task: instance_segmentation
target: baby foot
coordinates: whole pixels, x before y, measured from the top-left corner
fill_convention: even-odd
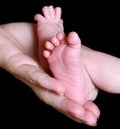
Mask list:
[[[96,91],[92,89],[95,88],[90,79],[82,63],[81,58],[81,43],[80,39],[77,34],[78,33],[72,32],[68,35],[67,39],[62,33],[59,33],[55,36],[51,38],[51,41],[47,41],[45,45],[45,49],[46,48],[43,52],[44,57],[47,59],[50,67],[50,69],[55,79],[57,79],[64,87],[65,85],[65,96],[72,100],[81,104],[83,104],[87,101],[90,100],[94,100],[96,96],[92,91]]]
[[[45,41],[49,41],[50,40],[52,36],[54,36],[59,32],[60,32],[64,33],[63,28],[63,20],[61,18],[61,8],[59,7],[53,8],[53,6],[44,6],[42,9],[43,15],[45,16],[39,15],[41,14],[36,14],[34,17],[35,21],[37,21],[37,31],[38,37],[39,47],[38,45],[39,49],[38,51],[40,63],[46,70],[49,70],[49,64],[48,66],[47,62],[43,56],[42,52],[44,48],[44,45]]]

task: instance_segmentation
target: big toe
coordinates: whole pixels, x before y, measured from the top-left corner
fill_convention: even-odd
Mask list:
[[[68,40],[67,38],[69,45],[71,45],[73,47],[77,47],[77,49],[79,45],[80,46],[81,45],[81,41],[79,35],[75,32],[70,32],[68,35]]]

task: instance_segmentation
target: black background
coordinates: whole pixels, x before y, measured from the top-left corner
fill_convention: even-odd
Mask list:
[[[81,1],[75,0],[71,2],[63,0],[45,0],[23,1],[14,1],[12,0],[10,1],[5,0],[0,3],[0,24],[3,24],[13,22],[34,22],[33,17],[35,13],[41,13],[41,8],[45,5],[51,5],[58,6],[62,7],[63,12],[62,17],[64,21],[65,32],[66,34],[71,31],[77,31],[77,32],[81,38],[83,44],[97,50],[102,51],[115,56],[120,57],[120,51],[119,47],[120,39],[120,35],[119,31],[120,29],[119,24],[120,22],[118,16],[120,11],[118,7],[119,4],[114,2],[93,2],[93,3],[86,1]],[[98,121],[98,125],[95,127],[90,127],[86,125],[82,125],[73,121],[57,111],[51,107],[48,106],[39,100],[29,88],[23,83],[16,79],[10,74],[4,70],[0,69],[0,82],[1,100],[0,105],[1,109],[1,113],[0,117],[1,121],[0,123],[3,124],[3,129],[7,126],[13,128],[28,128],[30,127],[34,129],[40,128],[49,129],[47,128],[56,129],[61,128],[68,129],[66,128],[73,129],[92,129],[90,128],[98,129],[106,129],[111,127],[115,127],[120,128],[119,120],[120,112],[120,95],[111,94],[100,91],[98,96],[95,102],[99,107],[101,111],[101,115]]]

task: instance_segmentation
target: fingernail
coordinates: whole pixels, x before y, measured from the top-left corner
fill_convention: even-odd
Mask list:
[[[95,127],[97,126],[97,123],[91,126]]]

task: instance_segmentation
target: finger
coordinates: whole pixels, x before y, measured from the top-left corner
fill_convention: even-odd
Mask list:
[[[94,104],[94,103],[90,101],[86,103],[85,102],[84,107],[85,109],[90,111],[93,112],[96,117],[99,118],[100,114],[100,111],[96,104]]]
[[[58,111],[62,113],[69,118],[76,122],[84,124],[91,126],[95,126],[97,122],[97,120],[96,116],[92,113],[91,112],[91,111],[86,110],[84,107],[79,104],[68,99],[64,96],[60,96],[53,93],[44,89],[36,89],[36,92],[37,96],[38,96],[46,103],[54,108]]]
[[[96,126],[97,125],[97,121],[99,117],[100,113],[100,111],[98,107],[91,101],[89,101],[85,103],[83,107],[84,107],[85,111],[85,113],[84,117],[85,117],[83,122],[84,122],[89,125],[92,126]]]
[[[62,96],[55,94],[54,93],[44,89],[39,89],[41,88],[35,90],[35,91],[37,95],[38,96],[46,103],[54,108],[58,111],[62,113],[66,116],[75,121],[81,123],[81,118],[82,118],[84,114],[84,110],[82,106],[77,103],[74,102],[68,99],[64,96]]]
[[[90,112],[92,111],[86,110],[85,113],[84,117],[83,122],[84,123],[90,126],[96,126],[97,124],[97,119],[96,115],[93,114],[95,113]]]
[[[63,95],[64,91],[64,88],[58,81],[51,77],[42,70],[42,68],[39,68],[39,67],[27,64],[25,65],[24,65],[17,67],[16,74],[17,72],[17,76],[16,77],[20,79],[22,81],[30,85],[34,85],[33,86],[45,88],[45,89],[50,90],[57,93],[58,94]]]

